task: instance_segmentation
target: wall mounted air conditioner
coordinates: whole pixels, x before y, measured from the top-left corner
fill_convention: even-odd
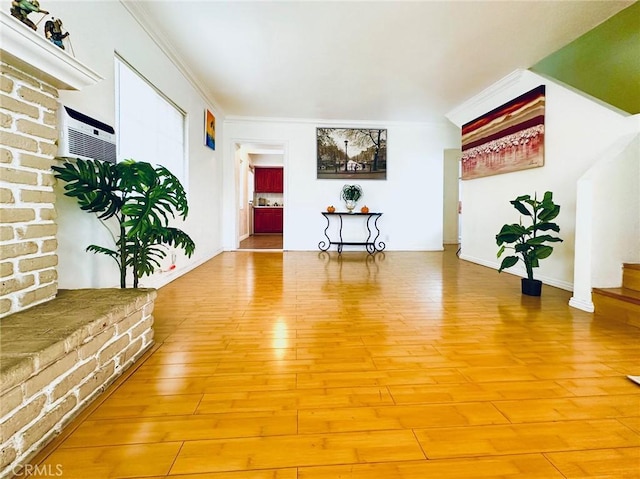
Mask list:
[[[114,128],[93,118],[63,105],[59,105],[58,111],[59,123],[58,157],[70,158],[94,159],[114,163],[116,162],[116,137]]]

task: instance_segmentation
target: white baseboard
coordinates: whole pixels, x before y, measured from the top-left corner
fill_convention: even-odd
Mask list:
[[[575,308],[591,313],[593,313],[595,308],[593,302],[589,301],[585,301],[585,300],[572,297],[569,302],[569,305]]]
[[[535,278],[546,284],[568,291],[573,292],[573,283],[560,280],[542,275],[535,274]],[[488,267],[497,271],[499,268],[499,262],[493,262],[467,255],[461,253],[460,258],[461,259]],[[508,272],[506,269],[503,273],[512,274],[521,277],[527,277],[524,268],[515,268],[511,268]]]
[[[139,287],[159,289],[205,263],[214,257],[223,252],[222,248],[214,251],[209,255],[203,257],[197,261],[189,263],[182,267],[173,270],[165,274],[159,274],[152,277],[141,279],[141,283],[144,283]]]

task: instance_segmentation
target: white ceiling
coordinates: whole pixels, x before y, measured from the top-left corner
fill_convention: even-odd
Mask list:
[[[124,2],[196,83],[204,94],[229,116],[368,121],[441,121],[445,113],[514,70],[531,66],[631,4],[634,0],[578,1],[353,1],[285,2],[263,1],[173,1]]]

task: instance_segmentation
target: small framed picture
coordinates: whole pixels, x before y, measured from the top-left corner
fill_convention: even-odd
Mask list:
[[[215,151],[215,117],[212,112],[206,109],[205,114],[205,145]]]

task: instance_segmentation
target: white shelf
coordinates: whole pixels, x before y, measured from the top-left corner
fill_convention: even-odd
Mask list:
[[[78,90],[97,83],[104,78],[77,60],[68,53],[44,38],[5,11],[0,11],[1,40],[0,45],[3,61],[18,66],[24,71],[61,90]]]

